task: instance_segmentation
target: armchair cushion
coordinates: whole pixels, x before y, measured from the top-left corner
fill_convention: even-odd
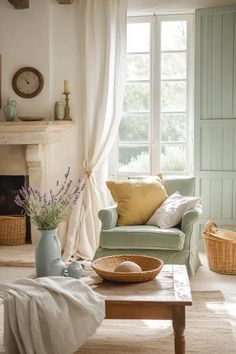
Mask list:
[[[118,219],[117,225],[140,225],[145,224],[154,212],[164,201],[168,197],[164,187],[161,182],[153,181],[132,180],[122,182],[108,181],[107,185],[111,192],[113,199],[117,203]]]
[[[194,196],[195,194],[195,178],[193,177],[180,177],[182,178],[176,177],[167,177],[165,178],[164,179],[163,184],[166,190],[168,195],[170,195],[177,191],[179,191],[180,194],[186,196]]]
[[[158,208],[147,222],[146,225],[153,225],[158,226],[162,228],[170,228],[175,226],[179,224],[184,214],[189,210],[194,208],[198,203],[200,199],[199,197],[184,196],[180,195],[178,191],[167,198],[159,208]]]
[[[185,234],[181,230],[177,228],[165,229],[160,229],[159,227],[147,225],[136,225],[134,226],[119,226],[109,230],[105,230],[101,233],[100,240],[100,247],[109,249],[137,249],[170,250],[182,250],[185,240]]]

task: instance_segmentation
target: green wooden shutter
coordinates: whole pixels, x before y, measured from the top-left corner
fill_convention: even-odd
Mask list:
[[[202,196],[203,214],[200,220],[200,225],[204,225],[210,218],[220,225],[227,223],[236,223],[236,6],[204,9],[196,11],[195,74],[195,170],[197,182],[197,193]]]

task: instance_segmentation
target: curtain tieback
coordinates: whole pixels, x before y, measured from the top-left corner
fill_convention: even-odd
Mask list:
[[[84,173],[88,178],[91,176],[92,172],[91,170],[87,169],[86,170],[85,168]]]

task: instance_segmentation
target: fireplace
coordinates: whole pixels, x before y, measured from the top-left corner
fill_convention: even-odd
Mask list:
[[[74,125],[73,121],[60,120],[56,121],[44,120],[42,121],[31,121],[23,122],[19,121],[7,122],[0,122],[0,175],[5,176],[28,176],[24,182],[27,186],[32,186],[42,191],[49,192],[51,185],[55,178],[52,166],[53,156],[56,152],[56,149],[52,146],[62,142],[62,138],[68,128]],[[40,236],[38,230],[31,223],[31,239],[33,244],[36,244]]]
[[[26,186],[25,179],[27,179],[23,176],[0,176],[0,215],[8,215],[21,214],[21,208],[14,203],[14,198],[17,192],[21,186]]]
[[[17,176],[3,175],[5,176],[0,176],[0,215],[3,216],[19,215],[22,214],[22,208],[21,208],[14,203],[14,199],[16,194],[19,189],[23,186],[27,187],[28,185],[28,176]],[[26,220],[26,227],[25,242],[27,243],[31,243],[31,236],[30,223],[27,217]]]

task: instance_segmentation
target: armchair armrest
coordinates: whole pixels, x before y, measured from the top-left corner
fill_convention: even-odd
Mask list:
[[[98,214],[98,216],[102,223],[102,230],[107,230],[116,227],[118,218],[118,214],[116,206],[114,204],[114,206],[104,209],[100,210]]]
[[[184,249],[189,249],[190,247],[191,237],[193,230],[194,225],[198,220],[201,213],[202,209],[201,205],[197,205],[194,209],[189,210],[183,215],[181,223],[181,232],[182,230],[185,234],[185,240]]]

